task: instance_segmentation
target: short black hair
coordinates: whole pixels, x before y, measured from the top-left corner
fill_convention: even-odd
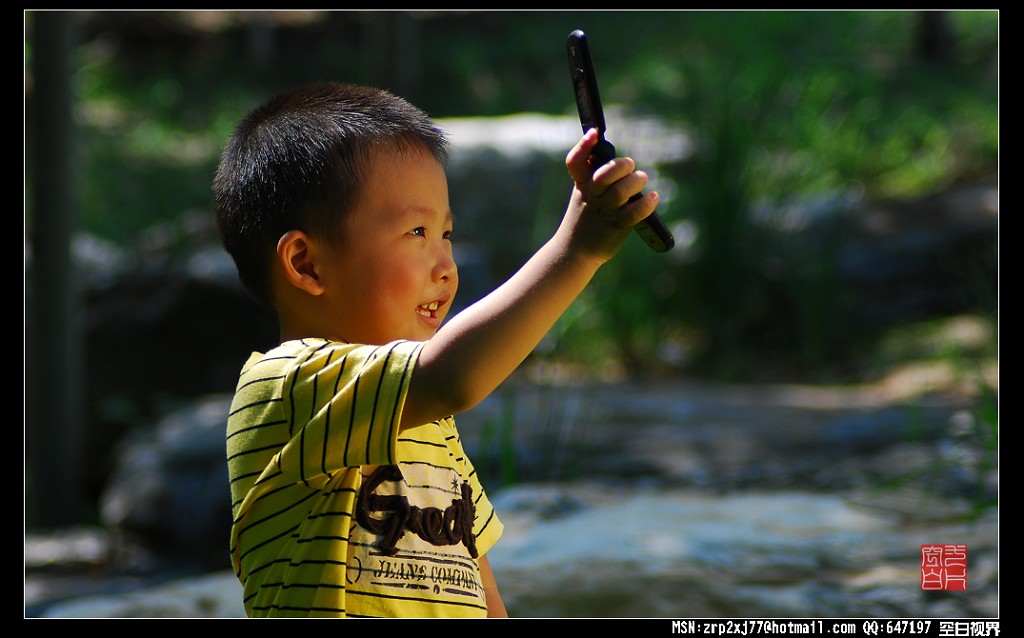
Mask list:
[[[213,182],[215,211],[222,244],[236,264],[241,282],[255,297],[273,308],[270,290],[270,262],[280,236],[291,230],[299,230],[334,241],[340,240],[341,220],[357,200],[373,153],[383,150],[425,149],[444,165],[448,158],[449,141],[427,114],[400,97],[378,88],[338,83],[320,83],[298,87],[273,98],[243,118],[226,144]]]

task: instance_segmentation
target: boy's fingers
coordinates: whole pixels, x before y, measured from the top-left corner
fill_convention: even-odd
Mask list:
[[[653,193],[631,202],[631,198],[640,194],[648,182],[648,176],[645,172],[636,170],[636,163],[629,157],[616,157],[600,166],[592,166],[591,153],[599,141],[599,136],[595,128],[587,131],[577,144],[571,149],[566,158],[566,165],[583,198],[592,205],[609,212],[618,211],[622,221],[631,226],[649,215],[655,208],[657,201],[657,195]]]
[[[614,209],[626,204],[629,199],[639,194],[647,184],[649,179],[646,173],[641,171],[635,171],[633,161],[624,161],[617,166],[610,167],[607,172],[599,177],[596,173],[594,183],[590,191],[590,196],[596,200],[601,200],[609,209]]]
[[[634,226],[638,223],[652,214],[657,207],[659,200],[658,193],[653,191],[645,194],[635,200],[632,200],[628,205],[624,207],[627,218],[627,222],[630,227]]]
[[[610,219],[615,226],[624,229],[631,229],[653,213],[658,205],[659,198],[656,192],[650,192],[641,196],[634,200],[629,201],[615,210]]]
[[[582,184],[590,180],[593,170],[589,162],[590,155],[598,140],[597,129],[589,129],[576,145],[571,149],[566,158],[566,165],[572,178],[578,184]]]
[[[596,168],[593,172],[593,180],[595,184],[610,187],[633,174],[645,175],[636,171],[636,164],[631,158],[625,157],[617,157],[603,165]]]

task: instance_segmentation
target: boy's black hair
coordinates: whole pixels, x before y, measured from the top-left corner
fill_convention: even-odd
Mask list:
[[[403,99],[381,89],[338,83],[321,83],[300,87],[282,94],[253,110],[241,121],[225,146],[214,181],[214,203],[221,241],[235,263],[242,283],[255,297],[273,308],[270,290],[270,263],[280,237],[290,230],[299,230],[334,241],[341,240],[342,219],[358,199],[373,151],[424,148],[443,164],[448,158],[448,140],[425,113]]]

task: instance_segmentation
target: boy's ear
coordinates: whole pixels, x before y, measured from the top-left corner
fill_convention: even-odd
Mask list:
[[[319,295],[323,292],[324,288],[318,272],[317,253],[315,244],[311,238],[302,231],[298,230],[290,230],[279,239],[277,246],[278,263],[286,281],[292,285],[314,296]]]

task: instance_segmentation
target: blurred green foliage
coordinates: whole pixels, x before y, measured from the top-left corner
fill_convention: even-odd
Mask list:
[[[633,241],[553,331],[547,350],[592,365],[613,356],[634,372],[651,366],[714,361],[713,372],[746,375],[762,351],[789,351],[817,365],[838,353],[835,344],[851,328],[836,319],[834,244],[826,241],[780,253],[772,229],[752,223],[755,209],[800,199],[842,200],[852,192],[863,198],[916,196],[997,173],[999,12],[954,10],[946,14],[954,42],[930,59],[919,55],[920,11],[799,11],[153,12],[82,12],[74,78],[81,133],[81,216],[86,230],[126,245],[153,225],[210,208],[210,184],[221,145],[241,116],[276,90],[307,81],[326,79],[373,83],[401,92],[436,117],[494,115],[525,111],[573,113],[564,60],[564,37],[576,27],[592,34],[605,104],[620,104],[696,130],[697,154],[691,162],[657,168],[658,178],[673,195],[658,212],[679,231],[698,230],[685,255],[658,256]],[[31,57],[31,14],[26,13],[26,59]],[[776,276],[765,273],[767,262],[775,263]],[[27,99],[31,108],[31,78],[27,78]],[[552,200],[552,215],[565,202]]]

